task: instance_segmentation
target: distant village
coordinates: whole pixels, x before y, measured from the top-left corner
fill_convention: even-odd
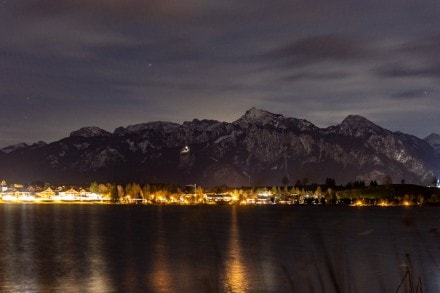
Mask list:
[[[55,187],[47,186],[43,188],[37,185],[32,185],[25,187],[24,185],[15,183],[8,186],[4,179],[1,183],[1,191],[0,195],[3,202],[60,202],[64,201],[69,202],[77,201],[94,202],[104,201],[103,195],[97,193],[91,192],[83,188],[67,188],[63,186]]]
[[[303,204],[310,198],[314,203],[319,204],[324,203],[325,199],[324,196],[312,195],[308,195],[304,198],[294,193],[283,194],[276,188],[273,190],[253,190],[234,189],[222,192],[212,193],[211,192],[205,193],[201,187],[195,184],[182,187],[184,188],[168,185],[154,186],[146,185],[142,187],[138,184],[134,183],[125,186],[120,185],[92,183],[89,188],[79,187],[51,186],[47,184],[43,187],[36,185],[31,185],[26,187],[21,184],[14,184],[8,185],[4,179],[1,183],[1,198],[4,203],[107,203],[134,204],[243,204],[292,204],[296,202]],[[276,201],[274,195],[279,193],[281,195],[276,197]]]
[[[193,184],[187,185],[183,187],[174,185],[147,185],[142,186],[136,183],[131,183],[124,186],[107,183],[103,184],[92,182],[89,187],[61,186],[54,186],[47,183],[24,186],[23,184],[8,184],[4,179],[1,183],[0,195],[1,203],[82,203],[105,204],[164,204],[185,205],[206,204],[229,205],[340,205],[363,206],[382,206],[440,204],[440,182],[430,187],[400,184],[390,185],[371,185],[367,187],[361,182],[355,182],[346,187],[338,186],[318,185],[314,184],[306,186],[286,186],[229,188],[225,186],[205,190],[200,186]]]

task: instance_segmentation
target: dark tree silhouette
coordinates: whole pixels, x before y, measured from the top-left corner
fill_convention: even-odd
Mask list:
[[[113,185],[111,189],[110,195],[111,199],[111,201],[117,203],[115,202],[119,202],[119,195],[118,190],[116,185]]]
[[[327,177],[329,178],[326,178],[326,183],[325,183],[327,187],[333,187],[337,184],[336,183],[334,178]]]
[[[282,179],[282,184],[285,186],[287,186],[289,182],[289,178],[286,176],[285,175]]]

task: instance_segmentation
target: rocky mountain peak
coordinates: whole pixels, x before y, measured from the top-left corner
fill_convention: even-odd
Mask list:
[[[250,124],[255,124],[263,126],[268,124],[271,125],[278,126],[279,122],[284,119],[284,115],[270,113],[270,112],[252,107],[252,108],[246,111],[244,115],[234,122],[235,124],[239,124],[241,126],[246,126]]]
[[[409,182],[429,182],[439,171],[440,154],[433,145],[440,146],[440,135],[431,135],[424,140],[408,135],[383,129],[361,116],[351,115],[338,125],[322,129],[305,120],[286,117],[252,107],[239,119],[233,123],[194,119],[181,125],[169,122],[152,122],[119,128],[107,139],[64,139],[48,144],[24,145],[16,152],[6,153],[4,149],[0,151],[0,155],[6,164],[0,164],[0,174],[7,174],[13,165],[18,175],[12,180],[29,181],[42,178],[52,182],[80,182],[85,183],[97,180],[129,182],[137,181],[156,182],[175,182],[179,184],[187,184],[189,180],[202,185],[217,186],[223,184],[238,186],[251,183],[261,186],[279,184],[281,178],[287,173],[302,178],[307,178],[319,183],[329,176],[337,178],[338,182],[382,180],[385,175],[390,174],[397,180],[405,179]],[[70,134],[77,137],[108,136],[108,132],[97,127],[85,127]],[[182,154],[181,150],[187,144],[192,151]]]
[[[336,132],[340,134],[358,137],[363,136],[374,133],[379,134],[385,134],[387,131],[372,122],[364,117],[359,115],[349,115],[343,120],[341,124],[335,127],[331,127],[332,130],[337,130],[331,132]]]
[[[170,133],[176,130],[180,125],[176,123],[170,122],[155,121],[155,122],[142,123],[138,124],[130,125],[126,127],[119,127],[115,129],[114,134],[119,135],[123,135],[129,133],[137,133],[149,130],[153,130],[162,131],[165,133]]]
[[[19,143],[17,144],[8,146],[1,149],[2,152],[6,153],[10,153],[17,150],[22,149],[23,149],[29,146],[27,143]]]
[[[37,142],[32,145],[33,146],[37,147],[41,147],[46,145],[48,144],[44,141],[41,141],[41,140]]]
[[[249,120],[260,120],[278,118],[283,117],[282,115],[278,114],[274,114],[265,110],[259,109],[255,107],[252,107],[252,108],[246,111],[243,117],[244,117]]]
[[[184,127],[188,127],[198,129],[205,129],[210,127],[213,125],[220,123],[219,121],[206,119],[201,120],[197,119],[193,119],[192,121],[185,121],[183,124]]]
[[[92,126],[88,127],[84,127],[78,130],[74,131],[70,133],[70,137],[92,137],[103,136],[107,136],[111,135],[111,133],[102,129],[98,127]]]
[[[47,144],[47,143],[43,141],[39,141],[35,143],[34,143],[31,145],[28,144],[23,142],[24,143],[20,143],[13,145],[7,146],[1,149],[0,150],[2,152],[8,154],[15,151],[20,150],[22,150],[28,148],[34,149],[46,146]]]
[[[431,142],[440,144],[440,135],[436,133],[431,133],[431,134],[427,136],[424,140],[430,143],[431,143]]]
[[[341,126],[353,128],[370,128],[379,127],[364,117],[359,115],[349,115],[342,121]]]
[[[424,139],[427,143],[433,147],[436,152],[440,154],[440,135],[435,133],[432,133]]]
[[[48,144],[47,143],[43,141],[39,141],[35,143],[34,143],[29,147],[32,149],[36,149],[44,147]]]

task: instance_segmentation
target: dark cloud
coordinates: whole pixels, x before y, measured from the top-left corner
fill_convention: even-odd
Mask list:
[[[281,0],[272,1],[260,0],[225,1],[205,0],[131,0],[16,0],[0,2],[0,146],[12,142],[58,139],[85,125],[95,125],[111,131],[118,126],[157,120],[180,122],[196,117],[232,121],[254,106],[291,116],[305,118],[321,126],[340,122],[346,115],[357,113],[398,129],[399,123],[420,136],[440,130],[416,117],[440,116],[438,101],[440,65],[439,50],[440,4],[433,0],[384,1],[318,0],[313,2]],[[417,94],[427,88],[431,94],[422,96],[424,103],[417,103]]]
[[[381,65],[374,69],[374,71],[379,77],[402,78],[436,78],[440,77],[440,55],[437,53],[440,52],[440,35],[430,35],[422,38],[418,37],[402,43],[398,44],[391,48],[387,59]]]
[[[135,23],[138,21],[149,21],[153,19],[156,21],[167,20],[174,18],[175,20],[186,17],[190,17],[193,10],[197,9],[197,7],[203,7],[198,0],[190,1],[171,1],[151,0],[147,1],[139,0],[124,1],[116,0],[108,0],[104,1],[100,0],[40,0],[36,1],[29,1],[19,8],[29,15],[37,15],[43,17],[54,17],[70,15],[83,15],[88,18],[91,17],[100,21],[111,22]]]
[[[439,51],[440,53],[440,34],[434,35],[422,38],[415,39],[405,43],[401,46],[400,51],[403,53],[407,53],[420,56],[426,58],[430,60],[433,58],[436,60],[440,60]]]
[[[440,64],[426,65],[417,66],[392,63],[393,64],[385,64],[379,67],[374,70],[375,74],[381,77],[398,78],[416,78],[431,77],[440,78]]]
[[[402,100],[413,99],[430,99],[435,93],[432,89],[428,88],[419,88],[417,89],[413,89],[396,93],[391,96],[395,98]]]
[[[334,61],[336,62],[353,60],[367,55],[366,43],[358,39],[340,35],[324,35],[322,36],[314,36],[296,40],[290,44],[286,45],[279,49],[277,49],[270,53],[271,57],[284,60],[289,63],[298,64],[307,64],[326,61]]]
[[[307,80],[312,81],[320,81],[327,80],[342,79],[348,76],[349,74],[350,73],[342,72],[338,72],[333,72],[300,72],[292,74],[284,78],[285,81],[290,82],[294,82]]]

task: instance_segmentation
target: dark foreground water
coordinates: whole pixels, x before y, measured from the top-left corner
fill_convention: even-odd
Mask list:
[[[415,208],[289,207],[270,206],[258,207],[236,206],[113,206],[91,205],[0,205],[0,292],[265,292],[395,292],[406,271],[404,264],[410,264],[415,287],[419,277],[425,292],[440,292],[440,208],[431,207]]]

